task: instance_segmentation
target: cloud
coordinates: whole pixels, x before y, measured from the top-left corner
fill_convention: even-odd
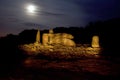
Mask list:
[[[11,22],[18,22],[16,23],[20,22],[24,21],[13,17],[11,17],[7,19]]]
[[[25,22],[21,24],[24,25],[24,29],[25,28],[29,29],[27,28],[32,29],[30,28],[39,29],[49,29],[49,26],[44,25],[42,24],[31,22]]]
[[[43,15],[52,16],[64,16],[65,14],[60,13],[56,13],[44,11],[41,11],[42,16]]]
[[[36,23],[30,22],[26,22],[24,23],[23,24],[23,25],[31,27],[32,26],[44,26],[44,25]]]

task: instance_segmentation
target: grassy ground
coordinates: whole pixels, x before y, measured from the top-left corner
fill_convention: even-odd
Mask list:
[[[100,59],[94,58],[89,58],[78,60],[53,60],[39,59],[27,58],[29,59],[25,59],[20,66],[17,66],[10,71],[5,73],[6,75],[1,76],[0,79],[1,80],[114,80],[119,80],[120,72],[120,66],[119,62],[114,60],[114,61],[98,58]]]

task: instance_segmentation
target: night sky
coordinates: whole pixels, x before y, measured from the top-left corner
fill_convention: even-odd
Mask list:
[[[78,26],[78,27],[85,26],[88,22],[92,21],[101,20],[106,20],[108,19],[120,17],[120,0],[0,0],[0,36],[3,36],[10,33],[14,34],[18,34],[19,33],[25,29],[38,29],[36,28],[43,29],[47,29],[57,27],[61,27]]]

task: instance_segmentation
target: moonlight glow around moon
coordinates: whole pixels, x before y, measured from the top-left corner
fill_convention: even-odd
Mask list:
[[[36,6],[32,5],[28,5],[27,7],[27,11],[30,13],[35,13],[36,9]]]

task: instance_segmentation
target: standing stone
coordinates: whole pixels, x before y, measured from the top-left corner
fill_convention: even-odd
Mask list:
[[[37,31],[36,39],[36,43],[40,43],[40,30]]]
[[[49,32],[49,39],[48,40],[49,44],[52,44],[53,43],[54,33],[52,29],[50,29]]]
[[[44,33],[42,37],[42,41],[43,45],[48,45],[48,39],[49,35],[46,33]]]
[[[49,32],[51,34],[55,33],[54,32],[53,29],[50,29]]]
[[[91,45],[93,48],[97,48],[100,47],[99,42],[99,37],[98,36],[94,36],[92,37],[92,41]]]

